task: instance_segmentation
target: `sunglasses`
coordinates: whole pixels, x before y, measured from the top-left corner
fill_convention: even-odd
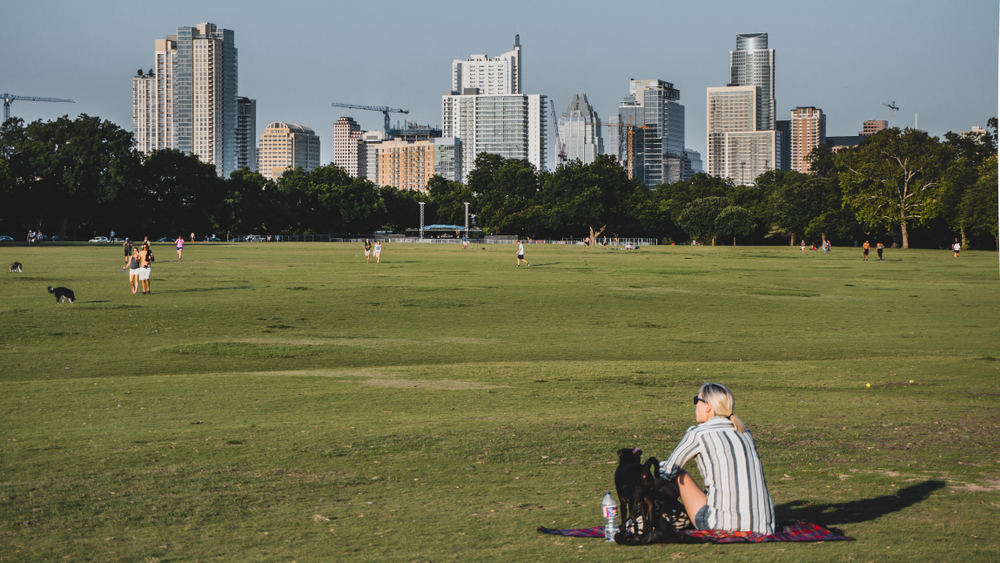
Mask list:
[[[694,396],[693,401],[693,405],[697,406],[698,402],[703,402],[707,404],[708,404],[708,402],[698,396]]]

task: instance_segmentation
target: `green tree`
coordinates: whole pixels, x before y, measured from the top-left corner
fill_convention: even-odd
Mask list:
[[[541,188],[539,177],[534,167],[525,160],[505,159],[495,154],[481,153],[476,158],[474,170],[468,175],[467,184],[470,190],[478,196],[479,210],[477,219],[484,230],[495,233],[525,234],[531,236],[539,229],[539,225],[528,220],[534,214],[527,211],[535,204]]]
[[[195,232],[197,236],[220,232],[226,220],[228,207],[225,202],[225,195],[222,188],[223,180],[217,176],[215,165],[202,162],[195,156],[172,149],[150,152],[143,161],[139,183],[142,194],[141,204],[133,211],[143,218],[139,227],[144,235],[154,236],[158,234],[171,237]]]
[[[711,239],[713,246],[719,233],[716,220],[723,210],[733,205],[732,199],[712,196],[697,199],[689,203],[676,218],[676,223],[694,239]]]
[[[476,214],[476,202],[472,192],[468,187],[459,182],[449,181],[439,175],[435,175],[427,182],[427,189],[435,208],[435,213],[439,221],[446,224],[464,225],[465,219],[465,202],[470,203],[469,214]]]
[[[942,210],[938,188],[951,151],[936,139],[922,131],[908,129],[902,132],[897,127],[880,132],[858,147],[839,152],[835,158],[845,205],[853,210],[860,223],[869,227],[896,227],[900,229],[904,248],[909,248],[909,228],[923,224],[936,216]]]
[[[734,247],[736,244],[736,236],[748,236],[755,229],[755,225],[752,213],[748,210],[739,206],[728,206],[721,211],[715,221],[715,230],[719,236],[732,236]]]

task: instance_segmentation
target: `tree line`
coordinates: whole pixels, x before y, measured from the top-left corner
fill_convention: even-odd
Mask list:
[[[309,171],[289,170],[274,182],[246,169],[218,178],[214,166],[172,149],[141,155],[135,150],[131,133],[97,117],[83,116],[27,124],[14,117],[0,127],[0,233],[16,235],[34,228],[80,240],[115,230],[128,236],[173,237],[185,233],[366,234],[378,231],[404,232],[419,225],[420,203],[425,204],[425,223],[464,224],[465,202],[469,202],[476,226],[488,234],[510,234],[535,238],[644,237],[679,243],[693,240],[714,244],[818,244],[829,238],[836,246],[877,239],[890,245],[930,247],[945,246],[955,238],[979,248],[997,248],[997,121],[989,119],[990,132],[974,137],[946,133],[944,141],[918,130],[888,129],[834,154],[822,145],[810,154],[811,174],[768,170],[750,186],[738,186],[727,180],[700,173],[685,181],[648,188],[629,177],[614,157],[600,156],[592,163],[569,162],[552,171],[539,171],[526,161],[480,153],[464,184],[434,176],[424,193],[377,186],[364,179],[350,177],[342,168],[331,164]]]

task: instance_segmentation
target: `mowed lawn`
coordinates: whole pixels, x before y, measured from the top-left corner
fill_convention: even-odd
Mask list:
[[[1000,286],[996,253],[888,249],[885,262],[862,262],[860,249],[835,248],[832,254],[781,247],[647,247],[631,252],[558,245],[526,245],[530,267],[516,267],[512,245],[386,244],[381,264],[366,264],[360,243],[201,244],[186,245],[181,263],[171,245],[157,245],[151,296],[131,294],[117,246],[0,247],[0,264],[22,261],[25,272],[0,276],[0,561],[674,561],[1000,561],[1000,449],[997,381],[1000,374]],[[692,398],[702,381],[723,382],[736,393],[736,412],[754,432],[780,522],[813,521],[836,529],[857,541],[808,544],[618,546],[598,540],[541,535],[535,529],[600,526],[600,499],[613,485],[617,448],[635,446],[664,459],[693,420]],[[72,288],[78,302],[57,306],[48,285]]]

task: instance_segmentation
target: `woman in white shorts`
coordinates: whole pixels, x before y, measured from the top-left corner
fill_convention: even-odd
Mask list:
[[[137,293],[140,284],[139,277],[141,266],[141,260],[138,249],[133,248],[133,251],[128,263],[129,273],[129,281],[133,294]]]
[[[377,240],[376,240],[374,248],[375,257],[376,259],[376,263],[380,263],[380,257],[382,249],[381,242]]]

